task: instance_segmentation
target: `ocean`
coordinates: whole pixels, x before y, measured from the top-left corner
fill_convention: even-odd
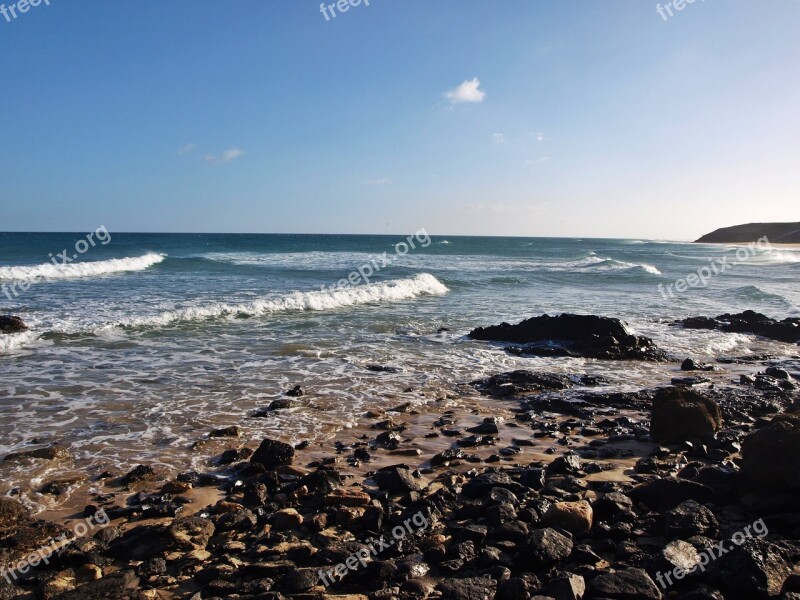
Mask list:
[[[0,336],[0,455],[58,441],[74,456],[69,468],[90,473],[113,467],[124,470],[141,463],[159,464],[176,471],[207,468],[211,457],[198,442],[212,429],[239,424],[250,441],[274,436],[293,443],[321,440],[352,426],[367,409],[385,409],[403,402],[423,404],[468,393],[466,384],[477,377],[517,368],[602,374],[620,389],[636,389],[669,380],[678,365],[602,362],[578,359],[524,358],[508,355],[498,345],[468,340],[466,334],[474,327],[521,320],[534,315],[568,312],[619,317],[679,360],[690,356],[703,360],[762,351],[797,355],[797,348],[738,334],[685,330],[669,325],[675,319],[753,309],[776,318],[800,315],[800,249],[784,247],[735,255],[738,247],[643,240],[508,238],[408,235],[369,236],[335,235],[111,234],[107,237],[50,233],[0,233],[0,314],[20,315],[31,331]],[[0,463],[4,493],[13,488],[32,489],[65,467],[46,464],[33,473],[29,464]],[[298,384],[306,391],[295,407],[258,420],[250,416]],[[725,260],[731,259],[702,286],[675,287],[675,282]]]

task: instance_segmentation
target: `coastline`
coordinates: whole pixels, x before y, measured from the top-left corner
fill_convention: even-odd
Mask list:
[[[588,598],[619,598],[620,577],[643,598],[662,598],[662,572],[670,573],[717,539],[728,537],[755,519],[767,519],[770,534],[734,551],[772,553],[767,585],[789,574],[773,565],[790,565],[792,552],[780,545],[791,536],[791,521],[775,518],[787,505],[758,496],[762,491],[739,481],[741,441],[767,427],[776,414],[800,408],[799,393],[771,385],[777,381],[759,373],[768,367],[797,368],[797,357],[745,358],[739,362],[714,364],[715,370],[687,374],[674,359],[661,363],[662,380],[635,393],[602,383],[563,386],[565,375],[530,372],[521,376],[546,387],[508,395],[490,392],[498,382],[466,382],[454,389],[412,390],[429,398],[427,403],[361,414],[352,428],[343,428],[327,439],[289,453],[290,446],[272,441],[282,449],[263,466],[253,463],[259,440],[223,439],[212,442],[242,458],[226,470],[164,478],[138,467],[127,485],[120,485],[117,472],[98,493],[75,493],[67,506],[34,516],[53,525],[25,525],[14,535],[24,550],[35,551],[36,531],[69,530],[99,508],[109,515],[112,524],[92,537],[72,544],[47,564],[14,582],[45,597],[90,598],[104,590],[113,597],[198,599],[237,594],[243,598],[487,598],[568,597],[565,588]],[[715,399],[725,417],[724,429],[700,443],[652,440],[649,428],[658,388]],[[358,562],[347,562],[350,555],[381,533],[387,536],[418,513],[425,530],[407,530],[392,548]],[[685,511],[689,522],[714,520],[714,527],[699,527],[687,544],[663,533],[664,513]],[[686,592],[702,583],[726,587],[718,575],[702,572],[675,587]],[[626,370],[627,361],[589,362],[584,367]],[[761,588],[750,586],[746,593],[760,595]]]

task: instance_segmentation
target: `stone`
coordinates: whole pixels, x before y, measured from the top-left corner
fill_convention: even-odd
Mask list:
[[[276,512],[270,517],[270,521],[272,524],[274,529],[280,531],[295,529],[299,528],[303,522],[303,517],[295,508],[286,508]]]
[[[711,502],[714,498],[714,491],[707,486],[692,481],[672,478],[664,478],[650,481],[633,488],[627,495],[635,502],[643,503],[652,510],[665,511],[674,508],[686,500],[695,500],[702,503]]]
[[[780,594],[785,581],[792,574],[793,562],[784,550],[776,545],[763,540],[750,538],[739,546],[735,546],[711,565],[713,576],[720,586],[749,598],[777,598]]]
[[[712,435],[722,427],[723,422],[721,410],[716,402],[693,391],[675,387],[669,387],[658,390],[654,399],[651,418],[651,435],[655,440],[667,442],[679,442],[696,439],[701,439]]]
[[[568,557],[572,551],[573,541],[552,528],[535,529],[526,541],[524,548],[520,555],[520,559],[526,564],[530,565],[534,570],[545,569]]]
[[[552,579],[548,585],[544,588],[544,594],[552,597],[558,600],[582,600],[586,591],[586,585],[583,577],[572,573],[564,573]]]
[[[0,315],[0,333],[5,334],[10,334],[23,332],[28,330],[28,328],[20,317],[7,315]]]
[[[402,465],[395,465],[381,469],[373,475],[373,480],[380,490],[399,493],[405,493],[415,491],[422,489],[414,479],[409,468]]]
[[[595,515],[600,519],[605,520],[609,520],[621,513],[632,510],[633,506],[633,501],[627,496],[618,492],[610,492],[605,494],[601,497],[594,501],[592,506]]]
[[[209,434],[209,438],[232,438],[241,437],[243,433],[241,428],[238,426],[231,426],[229,427],[212,430]]]
[[[169,532],[172,538],[180,547],[191,550],[193,549],[204,550],[215,531],[214,523],[207,519],[197,516],[191,516],[173,521],[169,528]]]
[[[288,465],[292,464],[295,452],[294,448],[290,445],[276,440],[266,439],[261,442],[259,447],[251,458],[251,462],[260,464],[269,470],[274,469],[279,466]]]
[[[602,598],[608,600],[662,600],[662,595],[655,583],[643,569],[633,568],[627,568],[611,573],[604,573],[593,579],[588,586],[592,598]]]
[[[29,458],[29,459],[52,460],[60,460],[72,458],[69,451],[62,446],[55,444],[48,447],[15,453],[10,454],[4,457],[4,462],[8,461],[12,461]]]
[[[498,583],[494,579],[473,577],[462,579],[446,579],[439,583],[437,587],[443,600],[493,600],[495,596],[495,591]]]
[[[749,435],[742,444],[741,477],[745,485],[758,492],[780,491],[795,492],[800,491],[800,414],[778,415],[767,425]]]
[[[476,329],[470,332],[469,337],[476,340],[495,341],[525,344],[521,347],[512,347],[508,349],[511,353],[523,355],[548,356],[564,356],[603,359],[614,359],[663,360],[667,357],[664,352],[657,349],[652,340],[643,336],[634,336],[624,323],[618,319],[587,315],[562,314],[555,316],[544,315],[528,319],[516,325],[506,323],[496,326]]]
[[[680,538],[685,539],[697,535],[701,535],[712,538],[716,537],[719,527],[718,521],[712,511],[694,500],[687,500],[665,514],[665,538],[670,539]]]
[[[546,512],[542,519],[544,525],[561,528],[566,530],[573,534],[577,535],[588,533],[591,529],[593,522],[593,511],[591,505],[586,501],[579,501],[575,502],[559,502],[552,504]]]

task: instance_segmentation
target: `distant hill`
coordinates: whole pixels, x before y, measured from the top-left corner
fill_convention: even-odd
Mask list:
[[[765,236],[772,243],[800,243],[800,222],[793,223],[752,223],[718,229],[698,239],[695,243],[748,243],[753,242]]]

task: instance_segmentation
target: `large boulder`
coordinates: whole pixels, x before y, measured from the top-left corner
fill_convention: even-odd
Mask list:
[[[9,334],[21,332],[28,330],[28,328],[20,317],[7,315],[0,315],[0,333],[5,334]]]
[[[737,597],[754,598],[776,598],[780,596],[784,584],[793,572],[793,562],[789,553],[779,546],[757,538],[752,538],[737,546],[735,546],[711,565],[712,577],[720,585],[737,594]]]
[[[750,434],[743,443],[742,450],[741,476],[744,483],[755,491],[782,491],[795,492],[800,490],[800,414],[778,415],[766,426]]]
[[[651,436],[656,440],[664,442],[680,442],[693,439],[701,439],[712,435],[722,427],[723,422],[721,410],[716,402],[691,390],[675,387],[658,389],[653,401],[651,423]]]
[[[522,355],[547,356],[564,356],[607,359],[665,360],[666,354],[657,348],[651,339],[635,335],[618,319],[588,315],[563,314],[555,316],[544,315],[528,319],[516,325],[504,324],[476,329],[470,332],[469,337],[478,340],[517,343],[525,346],[507,348],[509,352]]]
[[[261,464],[267,469],[274,469],[279,466],[288,465],[292,464],[295,451],[291,445],[278,441],[265,438],[251,458],[251,462]]]

